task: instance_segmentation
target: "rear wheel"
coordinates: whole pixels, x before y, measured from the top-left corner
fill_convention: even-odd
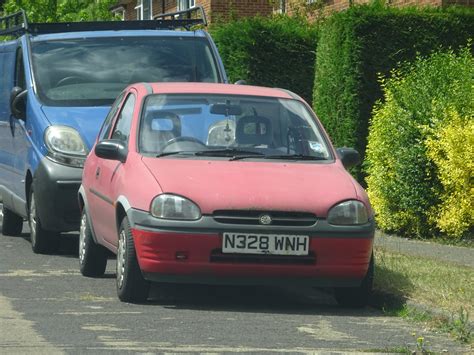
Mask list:
[[[79,236],[79,262],[81,274],[88,277],[98,277],[103,275],[106,269],[107,261],[107,252],[105,248],[100,245],[96,244],[93,238],[91,229],[86,210],[84,206],[82,213]]]
[[[1,233],[6,236],[17,236],[21,234],[23,225],[23,218],[10,210],[3,205],[2,206],[2,212],[3,216],[2,229]]]
[[[128,218],[124,217],[119,229],[119,238],[117,254],[117,278],[116,282],[118,298],[124,302],[137,303],[146,301],[147,300],[150,287],[150,283],[143,278],[138,262],[137,256]]]
[[[58,250],[59,244],[59,233],[45,230],[42,226],[39,218],[37,212],[37,207],[36,203],[35,194],[32,186],[31,188],[28,207],[28,221],[30,229],[30,237],[32,249],[34,253],[41,254],[49,254],[54,252]]]
[[[359,308],[365,307],[368,304],[370,296],[372,292],[374,272],[374,259],[372,254],[367,273],[359,287],[339,288],[335,288],[335,297],[338,304],[344,307]]]

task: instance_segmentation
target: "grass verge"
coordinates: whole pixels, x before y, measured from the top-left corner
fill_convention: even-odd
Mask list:
[[[449,332],[457,339],[465,343],[473,343],[472,325],[468,316],[474,314],[474,269],[430,259],[405,255],[393,252],[377,247],[375,251],[376,267],[374,287],[375,291],[374,303],[389,313],[417,321],[421,321],[434,328]],[[421,306],[414,308],[413,304]]]

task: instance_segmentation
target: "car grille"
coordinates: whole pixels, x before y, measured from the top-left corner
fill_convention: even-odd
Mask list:
[[[315,224],[317,220],[316,215],[306,212],[296,212],[274,211],[243,210],[218,210],[213,213],[214,220],[220,223],[228,224],[251,225],[261,225],[260,221],[261,215],[266,215],[270,216],[272,220],[270,225],[277,226],[311,226]]]
[[[257,264],[275,264],[298,265],[312,265],[316,263],[316,258],[314,252],[310,252],[309,255],[301,256],[272,255],[265,255],[243,254],[224,254],[221,249],[216,249],[211,252],[210,262],[217,263],[234,263]]]

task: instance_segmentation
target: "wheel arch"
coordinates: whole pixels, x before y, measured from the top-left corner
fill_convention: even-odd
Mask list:
[[[131,208],[131,206],[128,200],[123,196],[119,196],[116,203],[116,209],[115,207],[116,213],[115,212],[116,222],[116,226],[118,232],[120,228],[120,225],[124,217],[128,216],[128,212]],[[133,221],[128,220],[132,226],[133,225]]]
[[[85,195],[85,191],[83,186],[82,183],[78,191],[78,202],[81,214],[86,204],[85,199],[86,199]]]
[[[27,214],[28,212],[31,187],[33,183],[33,173],[32,175],[31,170],[28,169],[26,173],[25,182],[25,191]]]

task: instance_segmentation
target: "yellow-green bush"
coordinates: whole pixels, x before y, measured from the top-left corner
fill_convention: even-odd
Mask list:
[[[447,125],[436,131],[426,142],[428,156],[436,165],[438,172],[438,176],[442,186],[440,197],[441,204],[429,212],[432,220],[442,232],[458,237],[466,233],[474,224],[474,115],[466,116],[461,116],[454,110],[447,110],[445,120]]]
[[[390,79],[381,81],[385,99],[376,104],[370,126],[365,167],[367,172],[368,193],[375,210],[378,226],[383,230],[409,236],[430,237],[441,232],[449,236],[459,237],[468,233],[472,228],[472,164],[472,137],[466,132],[459,134],[459,124],[466,130],[471,126],[474,112],[474,62],[470,44],[457,55],[452,51],[438,53],[426,58],[420,58],[393,71]]]

